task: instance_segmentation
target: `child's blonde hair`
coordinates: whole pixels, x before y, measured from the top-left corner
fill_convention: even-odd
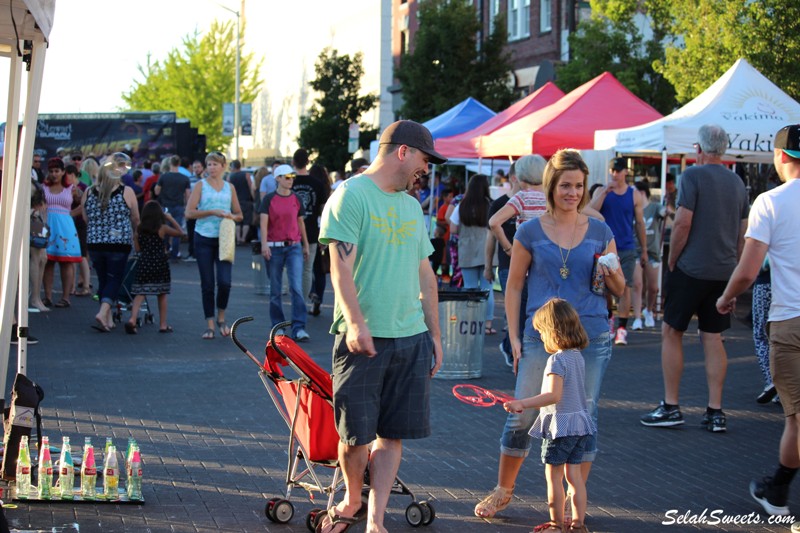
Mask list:
[[[585,349],[589,343],[588,336],[580,321],[579,315],[567,301],[559,298],[552,298],[540,307],[533,316],[533,327],[540,333],[545,349],[549,353],[554,353],[560,350],[577,349]]]

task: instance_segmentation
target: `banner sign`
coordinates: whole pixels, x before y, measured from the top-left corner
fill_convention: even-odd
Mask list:
[[[223,103],[222,112],[223,112],[222,123],[222,136],[234,136],[235,111],[235,107],[233,103]]]
[[[240,103],[240,113],[241,135],[244,136],[252,136],[252,103]]]
[[[40,114],[38,118],[34,149],[48,157],[55,156],[59,148],[69,152],[80,151],[85,156],[92,154],[98,157],[118,151],[124,151],[132,153],[135,160],[149,159],[154,160],[177,152],[176,139],[176,115],[172,112],[124,112],[126,113],[68,114]]]

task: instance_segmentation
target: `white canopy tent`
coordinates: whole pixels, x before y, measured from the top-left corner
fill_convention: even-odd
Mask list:
[[[29,218],[32,157],[47,43],[52,26],[56,0],[0,0],[0,55],[10,59],[7,111],[7,122],[10,126],[5,128],[2,193],[0,201],[0,244],[2,248],[0,269],[0,366],[0,407],[4,407],[11,334],[16,297],[19,296],[17,319],[19,335],[18,352],[18,373],[25,373],[27,349],[27,326],[29,231]],[[24,117],[20,134],[15,126],[20,115],[20,100],[25,102]],[[27,69],[26,96],[21,98],[23,66]]]
[[[611,149],[621,154],[650,156],[694,154],[693,143],[697,142],[697,131],[703,124],[716,124],[724,128],[729,138],[729,148],[726,154],[726,160],[741,162],[772,163],[772,143],[775,133],[785,125],[800,122],[800,104],[788,95],[743,59],[739,59],[729,70],[700,95],[678,110],[663,118],[637,127],[614,130],[599,130],[595,132],[595,150]]]

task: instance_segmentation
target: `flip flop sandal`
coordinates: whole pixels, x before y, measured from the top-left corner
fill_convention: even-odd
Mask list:
[[[315,533],[321,533],[327,527],[329,531],[339,525],[344,525],[345,527],[336,533],[343,533],[356,524],[363,521],[367,518],[368,505],[362,502],[362,504],[358,511],[352,517],[348,517],[338,514],[335,508],[328,509],[327,516],[316,525]],[[325,524],[326,518],[330,521],[326,524]]]
[[[230,334],[230,330],[227,325],[225,321],[219,321],[217,322],[220,334],[224,337],[228,337]]]
[[[171,333],[173,332],[173,328],[170,326],[165,327],[167,328],[159,329],[159,333]]]
[[[103,325],[98,323],[90,325],[92,328],[102,333],[107,333],[111,331],[110,329]]]
[[[209,328],[210,329],[206,329],[202,336],[203,341],[204,340],[213,340],[215,337],[215,333],[213,329]]]
[[[50,299],[45,297],[42,301],[45,306],[48,307],[53,307],[53,303]]]
[[[136,325],[129,322],[124,323],[125,332],[128,334],[136,334],[138,333]]]
[[[62,299],[54,305],[54,307],[59,308],[69,308],[71,305],[69,301],[64,299]]]

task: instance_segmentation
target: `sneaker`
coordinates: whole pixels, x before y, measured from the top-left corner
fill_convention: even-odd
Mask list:
[[[275,331],[275,337],[282,336],[286,335],[285,334],[285,330],[282,328],[279,329]]]
[[[752,480],[749,487],[751,496],[759,503],[767,514],[784,516],[790,513],[787,503],[789,489],[789,485],[773,485],[771,477],[765,477],[760,481]]]
[[[756,399],[757,403],[761,404],[765,404],[771,401],[777,396],[777,392],[773,384],[765,387],[763,391],[758,396]]]
[[[10,343],[15,345],[19,343],[18,339],[17,326],[13,324],[12,331]],[[39,343],[38,338],[28,335],[27,340],[27,345],[35,345]]]
[[[295,334],[294,336],[296,341],[301,342],[307,341],[310,340],[310,335],[303,329],[299,329]]]
[[[644,326],[647,328],[655,328],[655,319],[653,313],[646,308],[642,313],[644,320]]]
[[[657,408],[650,412],[640,418],[642,424],[649,427],[669,427],[681,425],[685,422],[678,406],[670,409],[666,409],[664,401],[662,401]]]
[[[627,345],[627,330],[622,327],[616,329],[616,333],[614,339],[614,345]]]
[[[711,432],[726,432],[726,415],[721,411],[717,413],[711,414],[705,412],[701,420],[701,425]]]
[[[196,258],[192,255],[188,255],[182,260],[185,262],[196,262]]]
[[[513,358],[512,354],[511,354],[505,350],[503,341],[499,344],[499,348],[501,352],[504,357],[506,365],[513,368]]]
[[[631,329],[635,331],[644,329],[643,328],[642,324],[642,320],[640,318],[636,318],[633,323],[631,327]]]

